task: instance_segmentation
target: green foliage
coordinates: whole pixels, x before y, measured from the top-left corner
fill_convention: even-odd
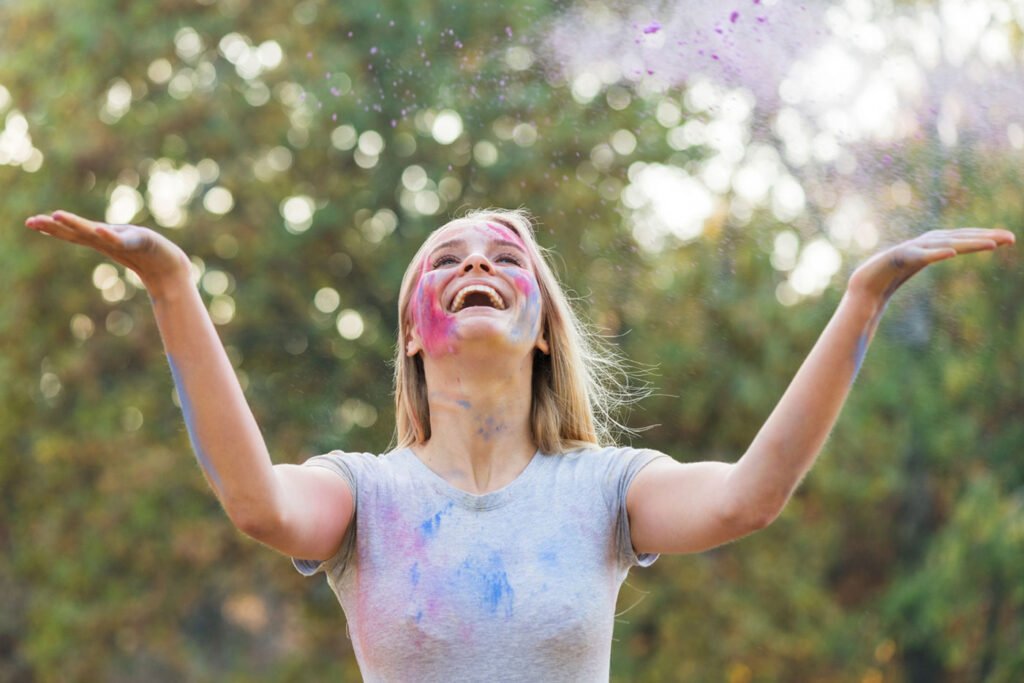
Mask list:
[[[163,230],[210,271],[226,273],[227,289],[205,298],[231,297],[235,314],[218,326],[276,462],[297,462],[330,448],[383,451],[392,437],[391,377],[398,284],[408,260],[427,233],[460,207],[527,206],[580,307],[638,363],[656,367],[657,394],[627,417],[634,427],[657,425],[635,440],[684,460],[739,458],[772,408],[837,304],[841,281],[821,299],[782,307],[767,246],[783,226],[759,213],[745,226],[716,215],[700,240],[651,253],[638,249],[617,199],[632,161],[670,158],[653,100],[638,96],[616,111],[599,98],[585,105],[539,66],[519,71],[506,64],[507,49],[558,9],[547,3],[251,3],[247,1],[88,2],[23,2],[0,7],[0,26],[24,39],[3,41],[0,77],[46,160],[36,173],[0,165],[0,210],[0,443],[6,444],[0,463],[0,680],[355,680],[358,676],[340,609],[326,585],[298,578],[285,560],[238,535],[219,508],[193,462],[147,296],[121,271],[125,295],[106,299],[92,283],[99,257],[20,229],[25,216],[59,207],[102,218],[118,185],[144,191],[155,167],[216,164],[182,206],[188,217]],[[1024,577],[1022,358],[1024,272],[1016,255],[998,254],[945,265],[911,284],[892,307],[823,457],[776,525],[752,538],[699,556],[664,559],[623,588],[612,670],[618,680],[1019,680],[1023,677]],[[1024,215],[1017,168],[999,168],[977,177],[967,166],[942,190],[960,199],[936,219],[1013,228]],[[231,33],[281,45],[282,65],[246,79],[218,45]],[[443,204],[436,216],[411,211],[403,197],[403,173],[414,164],[424,170]],[[326,286],[363,319],[364,331],[355,341],[339,336],[335,317],[314,307],[314,295]],[[380,134],[384,147],[373,165],[331,137],[343,125]],[[595,169],[590,152],[623,127],[637,133],[638,150]],[[317,207],[308,230],[286,230],[280,205],[294,196],[310,196]],[[465,132],[451,145],[431,137],[427,113],[457,110]],[[102,111],[118,78],[131,87],[131,106],[119,117]],[[231,191],[234,207],[222,216],[204,208],[203,195],[215,185]],[[175,49],[175,37],[191,29],[199,39],[197,50]],[[498,150],[493,165],[480,162],[481,141]],[[161,227],[149,207],[131,221]],[[175,76],[155,80],[164,59]]]

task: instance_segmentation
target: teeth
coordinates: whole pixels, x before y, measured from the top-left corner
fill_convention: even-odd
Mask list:
[[[482,293],[487,295],[496,309],[501,310],[505,310],[505,303],[495,289],[485,285],[476,284],[467,286],[458,292],[452,303],[451,308],[452,312],[457,312],[463,308],[467,296],[474,293]]]

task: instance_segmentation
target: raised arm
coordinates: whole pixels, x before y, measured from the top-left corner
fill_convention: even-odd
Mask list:
[[[100,224],[60,210],[50,215],[37,215],[25,221],[28,228],[93,249],[136,272],[148,290],[194,452],[206,477],[231,520],[241,531],[289,555],[311,559],[326,559],[339,546],[352,516],[352,495],[342,479],[325,470],[284,465],[273,467],[260,431],[200,295],[190,279],[190,264],[185,252],[157,232],[138,226]]]
[[[965,229],[932,231],[873,256],[853,273],[839,307],[780,400],[744,455],[734,464],[715,462],[683,464],[660,458],[638,474],[626,498],[633,543],[638,552],[684,553],[700,551],[735,539],[767,525],[777,517],[819,453],[838,416],[890,297],[906,280],[930,264],[966,253],[989,250],[1014,243],[1014,235],[1006,230]]]

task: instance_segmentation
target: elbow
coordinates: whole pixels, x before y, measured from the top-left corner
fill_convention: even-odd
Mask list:
[[[785,500],[780,504],[774,502],[756,501],[737,502],[729,508],[727,515],[728,523],[735,531],[735,537],[741,537],[755,532],[767,527],[777,519],[785,504]]]
[[[241,506],[233,510],[227,511],[233,525],[242,533],[259,542],[267,543],[276,535],[281,527],[280,521],[276,515],[256,509]]]
[[[750,533],[766,528],[778,518],[782,510],[782,506],[765,506],[756,508],[749,513],[746,522]]]

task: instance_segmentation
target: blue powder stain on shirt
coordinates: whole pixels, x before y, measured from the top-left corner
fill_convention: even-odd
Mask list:
[[[424,536],[431,538],[435,536],[439,530],[444,516],[449,515],[454,505],[450,500],[445,507],[434,515],[426,520],[421,524],[420,528]]]
[[[222,490],[220,478],[213,464],[199,442],[197,431],[195,425],[192,406],[183,381],[175,363],[169,353],[167,357],[171,372],[178,394],[184,419],[193,449],[201,467],[208,473],[216,490]]]
[[[487,579],[488,583],[487,588],[488,588],[485,599],[487,605],[492,613],[496,613],[502,602],[507,599],[506,610],[506,616],[511,616],[512,606],[511,602],[513,591],[508,581],[507,574],[503,571],[489,575]]]
[[[464,561],[460,570],[478,592],[482,607],[491,614],[498,614],[500,610],[507,619],[513,615],[514,591],[510,583],[500,555],[496,552],[492,552],[485,560],[471,558]]]
[[[420,573],[418,563],[414,563],[410,570],[410,581],[413,586],[417,586],[419,582],[420,578]]]

